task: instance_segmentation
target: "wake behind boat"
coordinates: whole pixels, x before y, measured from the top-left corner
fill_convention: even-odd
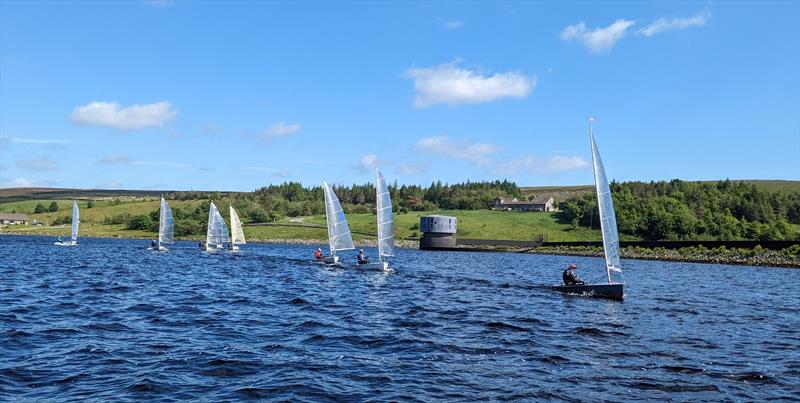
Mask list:
[[[388,261],[384,258],[393,256],[393,227],[392,206],[390,194],[385,180],[379,170],[376,167],[376,211],[378,242],[378,262],[370,263],[359,263],[357,267],[360,269],[371,270],[390,270]]]
[[[621,269],[619,249],[619,239],[612,197],[602,161],[593,135],[591,126],[592,118],[589,122],[589,134],[591,146],[595,181],[604,251],[608,284],[586,284],[558,285],[552,286],[553,290],[564,293],[620,300],[624,298],[624,282],[616,282],[613,278],[612,273],[622,273]]]
[[[76,246],[77,242],[78,232],[80,219],[79,214],[79,210],[77,202],[73,200],[72,211],[71,236],[69,241],[63,241],[60,236],[57,242],[53,243],[56,245],[61,246]]]

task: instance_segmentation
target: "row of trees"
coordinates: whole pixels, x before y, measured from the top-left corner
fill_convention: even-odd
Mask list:
[[[651,240],[738,240],[743,239],[766,240],[789,240],[800,239],[800,234],[794,224],[800,224],[800,192],[769,192],[754,185],[743,182],[721,181],[714,183],[689,182],[674,180],[667,182],[640,182],[612,183],[611,188],[619,231]],[[564,222],[571,223],[574,227],[583,226],[599,227],[597,204],[594,193],[566,200],[558,217]]]

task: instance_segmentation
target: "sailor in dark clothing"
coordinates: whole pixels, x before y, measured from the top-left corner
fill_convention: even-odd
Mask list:
[[[158,249],[158,244],[156,240],[152,240],[150,244],[151,249]]]
[[[562,276],[564,284],[568,286],[571,285],[584,285],[585,283],[578,277],[576,272],[577,266],[575,263],[573,263],[564,271]]]
[[[369,262],[365,254],[363,249],[360,249],[358,256],[357,254],[358,264],[365,264]]]

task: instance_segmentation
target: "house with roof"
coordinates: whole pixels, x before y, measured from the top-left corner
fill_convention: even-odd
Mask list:
[[[503,211],[540,211],[549,212],[554,211],[554,201],[553,197],[546,196],[542,197],[539,197],[529,201],[520,201],[516,198],[496,198],[493,204],[492,210]]]
[[[12,213],[0,213],[0,225],[26,225],[30,223],[30,221],[26,214]]]

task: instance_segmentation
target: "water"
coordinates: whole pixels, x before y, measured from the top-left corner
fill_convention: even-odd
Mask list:
[[[602,259],[535,255],[397,251],[396,272],[388,275],[322,267],[309,261],[313,251],[309,246],[246,245],[244,253],[211,255],[199,252],[194,242],[177,243],[169,253],[146,252],[147,241],[81,238],[78,248],[54,247],[52,238],[1,236],[0,241],[0,399],[59,400],[93,399],[124,400],[250,399],[359,400],[621,400],[759,400],[800,398],[800,270],[623,260],[627,284],[626,302],[617,302],[560,295],[535,285],[556,282],[567,263],[578,262],[581,276],[603,280]]]

